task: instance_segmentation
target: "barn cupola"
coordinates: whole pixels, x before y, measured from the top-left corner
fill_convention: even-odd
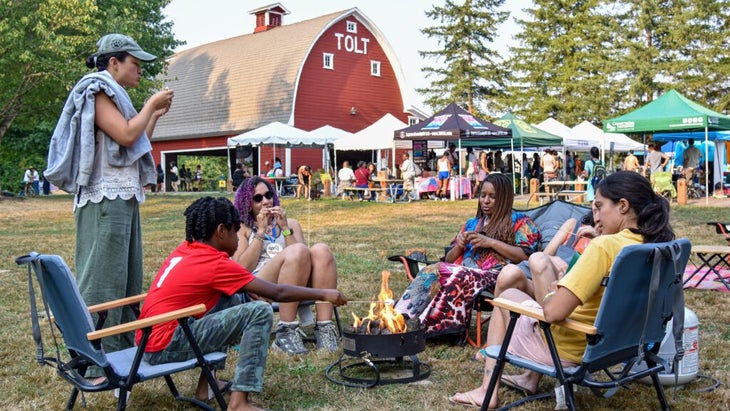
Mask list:
[[[256,19],[256,23],[254,33],[263,32],[282,25],[283,16],[291,13],[280,3],[274,3],[249,11],[249,14],[255,15]]]

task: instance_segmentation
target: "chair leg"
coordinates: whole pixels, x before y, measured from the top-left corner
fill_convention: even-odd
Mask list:
[[[68,410],[72,410],[78,397],[79,391],[75,386],[72,390],[70,395],[67,401],[66,408],[64,409]]]
[[[656,391],[658,400],[659,400],[662,410],[669,410],[671,409],[666,398],[664,390],[662,385],[657,374],[652,372],[651,376],[652,382]]]

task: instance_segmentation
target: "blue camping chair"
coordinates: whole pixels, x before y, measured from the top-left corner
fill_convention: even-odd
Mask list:
[[[563,387],[566,404],[569,409],[575,410],[574,385],[586,386],[606,397],[612,395],[620,388],[636,380],[650,376],[662,409],[670,409],[657,374],[671,367],[656,354],[664,336],[667,322],[673,317],[673,330],[677,355],[674,360],[674,371],[683,353],[682,338],[684,323],[684,301],[682,278],[691,248],[690,241],[684,238],[672,242],[634,245],[624,248],[615,259],[610,275],[605,279],[606,287],[596,320],[592,326],[567,319],[560,323],[552,324],[586,334],[587,346],[581,365],[570,368],[562,368],[552,336],[550,323],[545,322],[542,312],[502,298],[493,299],[494,306],[510,310],[510,319],[502,345],[487,347],[487,355],[497,360],[481,409],[485,410],[506,363],[551,376]],[[520,315],[526,315],[538,319],[552,356],[554,365],[548,366],[509,354],[507,350],[517,320]],[[552,397],[554,394],[537,394],[504,406],[504,410],[532,400]],[[645,370],[633,370],[633,366],[645,359],[647,366]],[[593,374],[604,372],[609,378],[595,379]]]
[[[202,353],[188,325],[188,321],[191,316],[205,312],[205,305],[201,304],[174,311],[169,313],[127,323],[105,329],[102,329],[107,310],[132,305],[134,311],[139,314],[138,307],[145,295],[131,297],[89,307],[83,301],[74,278],[64,260],[60,256],[32,254],[15,259],[18,265],[27,264],[33,332],[37,347],[37,360],[39,364],[53,366],[61,377],[72,385],[72,391],[66,405],[67,410],[72,409],[80,392],[95,392],[119,390],[118,411],[126,408],[127,395],[137,383],[163,376],[175,399],[190,402],[206,410],[214,410],[211,406],[194,398],[183,397],[179,394],[171,377],[175,373],[200,367],[207,380],[221,409],[225,410],[227,406],[209,365],[225,363],[226,352]],[[153,325],[178,319],[197,357],[189,361],[152,365],[143,360],[144,350]],[[46,356],[40,330],[33,281],[33,271],[37,279],[46,313],[49,319],[50,331],[56,344],[55,355]],[[104,351],[101,338],[133,331],[142,329],[143,335],[139,346],[108,353]],[[84,377],[89,366],[99,366],[107,380],[96,386]],[[61,332],[65,349],[56,340],[56,328]],[[91,316],[92,311],[99,314],[99,322],[95,328]]]

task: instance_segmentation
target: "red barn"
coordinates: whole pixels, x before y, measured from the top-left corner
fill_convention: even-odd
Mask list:
[[[182,154],[227,156],[227,138],[277,121],[309,131],[327,125],[356,133],[389,112],[408,124],[424,116],[406,101],[408,95],[402,71],[395,53],[374,23],[355,8],[288,25],[282,25],[283,16],[290,13],[279,2],[250,12],[256,16],[256,26],[252,33],[214,42],[180,52],[170,58],[168,72],[163,76],[166,86],[176,91],[172,110],[159,121],[152,140],[154,156],[157,162],[168,164]],[[322,148],[277,148],[276,155],[282,158],[288,175],[300,164],[309,164],[315,169],[323,166]],[[273,147],[261,147],[261,160],[273,158]],[[257,169],[257,155],[253,155],[253,170]]]

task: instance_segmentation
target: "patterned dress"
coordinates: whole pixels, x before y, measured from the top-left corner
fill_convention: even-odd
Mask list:
[[[463,255],[453,263],[439,262],[423,268],[405,291],[395,308],[401,313],[413,318],[418,317],[426,328],[426,337],[434,337],[442,334],[463,332],[470,324],[474,296],[483,289],[493,292],[498,274],[502,267],[511,261],[490,249],[473,249],[468,243]],[[512,212],[512,222],[515,234],[515,246],[521,247],[528,256],[537,250],[541,237],[536,225],[526,214],[519,212]],[[465,223],[460,232],[477,230],[480,218],[472,218]],[[456,235],[450,245],[455,246]]]

